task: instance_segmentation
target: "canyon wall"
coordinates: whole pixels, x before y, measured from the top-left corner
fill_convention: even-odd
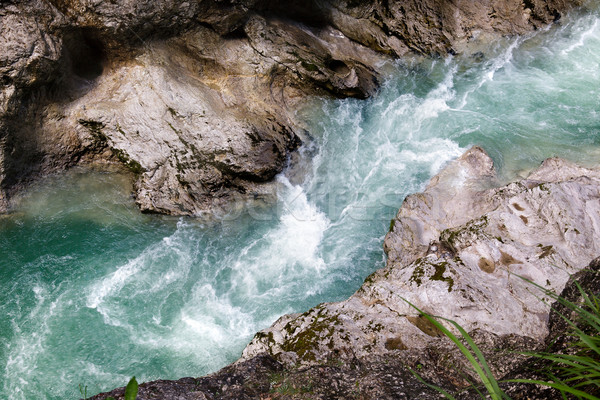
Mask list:
[[[119,165],[130,170],[135,180],[135,198],[142,211],[179,214],[225,213],[246,201],[267,200],[273,196],[272,178],[290,162],[292,152],[310,136],[293,115],[308,95],[368,98],[378,89],[388,60],[410,54],[445,54],[465,52],[469,43],[484,43],[500,35],[521,34],[556,20],[575,3],[557,0],[543,1],[498,0],[481,2],[437,0],[398,2],[349,0],[289,2],[279,0],[115,1],[76,0],[11,0],[0,3],[0,212],[9,209],[12,197],[36,178],[83,163],[103,168]]]

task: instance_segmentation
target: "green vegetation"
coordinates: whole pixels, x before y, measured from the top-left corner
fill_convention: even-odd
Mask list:
[[[500,388],[489,367],[482,353],[467,332],[457,322],[441,317],[434,317],[424,312],[411,303],[405,300],[408,304],[419,312],[421,317],[426,319],[453,342],[467,359],[480,379],[481,382],[489,394],[492,400],[497,400],[510,399]],[[438,391],[446,397],[453,400],[455,399],[451,394],[439,387],[429,384],[422,380],[418,374],[411,370],[411,371],[421,382]],[[460,333],[462,337],[460,338],[455,335],[437,320],[439,319],[446,321],[453,325]],[[467,344],[463,344],[463,339]]]
[[[303,68],[310,72],[314,72],[319,71],[319,68],[315,64],[303,61],[301,61],[301,64]]]
[[[488,236],[485,230],[489,223],[487,215],[485,215],[479,218],[469,221],[463,228],[453,229],[447,229],[441,232],[440,237],[440,242],[455,253],[457,253],[458,248],[466,247],[472,242],[473,238],[481,236],[488,237]]]
[[[138,392],[138,384],[134,375],[126,386],[124,400],[136,400]],[[105,399],[108,400],[115,400],[113,397],[109,397]]]
[[[483,398],[490,398],[494,400],[510,400],[509,396],[501,389],[499,383],[517,383],[546,386],[558,390],[564,399],[570,398],[596,400],[600,400],[600,297],[593,293],[587,293],[576,281],[575,284],[581,301],[577,303],[568,300],[539,285],[527,280],[531,284],[540,290],[545,295],[555,301],[553,308],[568,326],[566,337],[572,339],[567,342],[567,350],[564,354],[557,352],[528,352],[524,354],[542,361],[544,367],[536,371],[546,378],[536,379],[510,379],[498,382],[493,375],[482,353],[467,332],[457,322],[441,317],[435,317],[424,312],[406,300],[404,300],[420,313],[420,317],[426,319],[454,343],[469,362],[479,379],[478,384],[471,387]],[[410,370],[423,384],[438,391],[449,399],[455,399],[451,394],[441,388],[426,382],[415,372]],[[439,321],[447,321],[459,331],[460,336],[456,336]]]
[[[108,145],[109,138],[104,134],[103,129],[105,128],[105,124],[101,122],[92,120],[85,120],[81,119],[77,121],[89,130],[96,144],[102,146]],[[130,169],[134,174],[138,175],[146,171],[145,170],[138,161],[133,159],[123,150],[111,147],[111,150],[117,159]],[[124,137],[126,134],[117,123],[117,129]]]
[[[436,263],[426,257],[416,259],[414,270],[408,282],[413,282],[420,287],[424,279],[447,282],[448,286],[448,292],[452,292],[454,281],[451,276],[444,276],[448,266],[448,262],[444,261]],[[455,257],[456,262],[460,260]]]
[[[178,117],[179,115],[175,109],[171,107],[168,107],[167,109],[169,113],[170,113],[173,118]]]
[[[297,382],[293,382],[290,380],[291,376],[284,372],[282,373],[274,373],[270,375],[270,392],[286,396],[296,395],[304,393],[308,393],[312,392],[313,388],[313,383],[311,382],[301,384]]]
[[[87,385],[79,384],[79,390],[81,394],[83,400],[87,400]]]
[[[132,377],[127,386],[125,392],[125,400],[134,400],[137,398],[138,388],[138,384],[136,380],[134,375],[134,377]]]
[[[548,366],[541,371],[548,379],[540,380],[515,379],[507,382],[536,384],[553,388],[558,390],[565,399],[568,393],[578,399],[585,399],[598,400],[600,395],[600,297],[593,293],[588,293],[575,281],[581,303],[575,303],[555,294],[551,291],[529,281],[546,295],[553,299],[564,312],[558,312],[560,316],[567,325],[569,329],[567,333],[573,339],[570,344],[569,354],[556,354],[549,352],[533,352],[527,354],[546,362]]]
[[[332,316],[328,315],[326,310],[323,305],[319,305],[314,309],[319,311],[313,318],[308,328],[302,331],[294,337],[293,341],[290,341],[283,344],[283,350],[294,352],[302,359],[310,361],[316,361],[315,352],[314,352],[321,342],[324,344],[328,340],[326,345],[330,349],[334,349],[334,340],[333,336],[337,326],[342,325],[337,316]],[[288,334],[292,332],[287,324],[286,329],[288,330]],[[313,310],[309,310],[305,315],[309,315]]]
[[[94,140],[98,145],[104,145],[108,142],[108,138],[103,132],[104,127],[105,129],[105,124],[99,121],[79,119],[78,123],[88,129]]]
[[[138,175],[146,171],[145,170],[140,163],[133,159],[124,151],[120,149],[112,148],[111,149],[114,155],[126,166],[135,174]]]

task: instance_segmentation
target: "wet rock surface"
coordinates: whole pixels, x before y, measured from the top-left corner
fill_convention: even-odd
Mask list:
[[[202,214],[206,212],[226,212],[229,206],[272,196],[271,179],[287,165],[290,153],[298,147],[306,133],[293,114],[307,95],[327,95],[364,98],[376,92],[387,60],[410,52],[444,54],[463,51],[467,42],[484,41],[492,35],[523,33],[554,20],[575,3],[557,0],[537,1],[452,2],[440,0],[402,2],[332,1],[289,2],[278,0],[145,1],[29,0],[1,2],[0,12],[0,211],[9,208],[11,196],[37,177],[75,165],[117,163],[132,171],[136,182],[136,200],[143,211],[171,214]]]

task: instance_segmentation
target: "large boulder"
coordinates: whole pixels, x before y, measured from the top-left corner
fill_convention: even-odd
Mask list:
[[[423,348],[442,334],[413,307],[431,314],[456,321],[469,332],[477,331],[499,336],[518,336],[540,342],[546,338],[549,307],[533,283],[559,294],[571,275],[586,266],[600,251],[600,170],[580,167],[561,159],[548,159],[525,179],[498,188],[492,161],[482,149],[475,146],[433,178],[424,192],[408,196],[392,223],[384,245],[388,258],[386,267],[370,275],[359,290],[346,301],[322,304],[304,313],[283,316],[271,327],[258,333],[243,353],[244,360],[265,352],[288,364],[313,364],[344,354],[359,358],[379,354],[384,355],[395,350]]]

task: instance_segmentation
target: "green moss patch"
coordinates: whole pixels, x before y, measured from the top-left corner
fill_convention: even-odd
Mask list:
[[[136,175],[143,173],[145,170],[140,163],[130,157],[124,150],[114,148],[110,148],[115,156]]]
[[[315,353],[318,349],[320,344],[324,344],[332,351],[334,347],[334,340],[333,336],[336,330],[335,327],[341,325],[341,322],[336,315],[330,316],[326,314],[325,310],[321,307],[317,306],[318,311],[317,315],[310,317],[314,320],[306,329],[302,331],[290,340],[283,344],[282,349],[285,351],[290,351],[295,353],[302,359],[309,361],[316,361],[316,355]]]
[[[448,292],[452,292],[454,281],[451,276],[444,276],[445,273],[449,264],[446,260],[438,263],[429,262],[426,258],[421,258],[415,261],[415,267],[411,276],[408,282],[413,282],[419,286],[422,284],[424,279],[428,279],[434,281],[442,281],[448,283]]]
[[[105,129],[105,124],[99,121],[79,119],[78,121],[80,125],[81,125],[88,129],[93,138],[96,143],[104,145],[108,143],[108,138],[103,132],[104,127]]]

